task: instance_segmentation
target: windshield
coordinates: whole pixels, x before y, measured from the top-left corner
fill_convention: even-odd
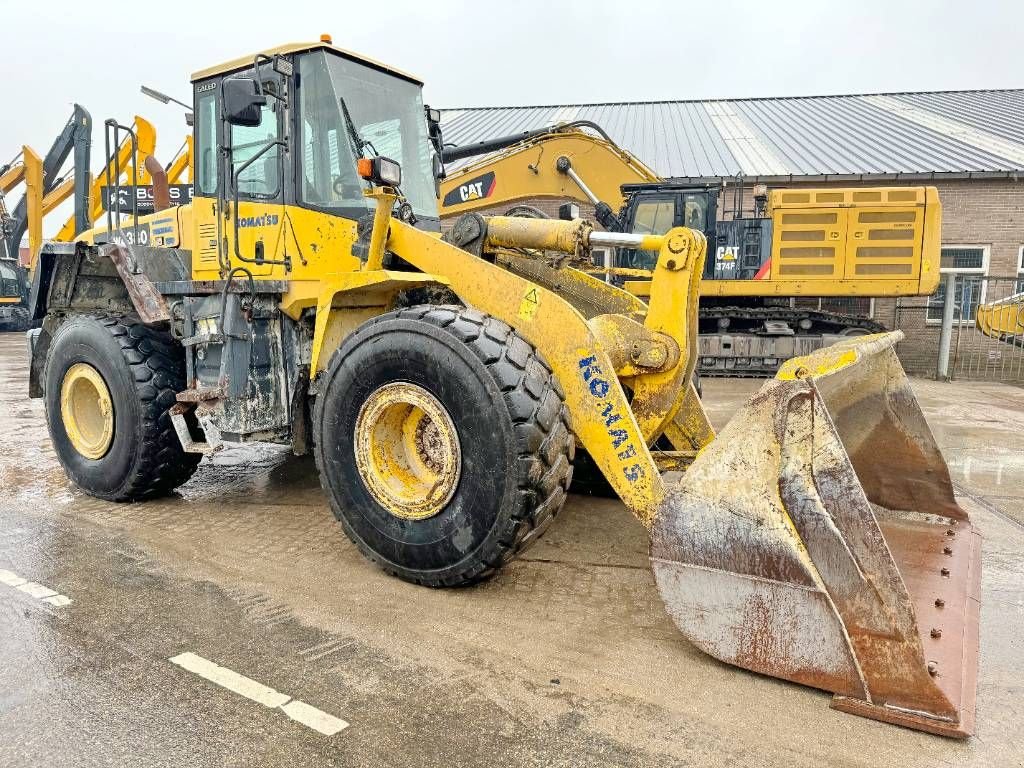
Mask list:
[[[428,137],[420,85],[354,61],[321,50],[299,56],[301,141],[303,179],[301,195],[304,203],[335,209],[342,215],[356,215],[371,208],[373,202],[362,197],[362,191],[369,186],[356,172],[356,158],[380,155],[396,160],[402,167],[401,191],[419,217],[437,218],[437,203],[432,172],[432,147]]]
[[[676,223],[676,199],[673,195],[669,197],[658,197],[640,201],[635,205],[631,232],[635,234],[665,235]],[[708,202],[706,193],[686,193],[682,195],[683,219],[682,225],[702,232],[706,231]],[[631,249],[623,249],[620,266],[633,268],[653,270],[658,256],[657,252]]]
[[[0,297],[11,297],[20,295],[20,291],[17,273],[11,266],[0,264]]]

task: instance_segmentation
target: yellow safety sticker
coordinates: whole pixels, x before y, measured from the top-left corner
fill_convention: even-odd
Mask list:
[[[524,320],[531,320],[539,307],[540,299],[539,291],[535,286],[527,289],[520,304],[519,311],[519,317]]]

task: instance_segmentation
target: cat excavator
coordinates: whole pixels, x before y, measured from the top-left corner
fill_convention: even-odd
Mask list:
[[[702,230],[711,245],[702,277],[699,323],[700,375],[771,376],[784,360],[847,337],[885,331],[884,327],[863,314],[828,308],[827,298],[859,299],[865,313],[872,297],[931,295],[940,276],[935,254],[924,242],[937,237],[941,208],[934,187],[774,189],[758,185],[753,189],[753,216],[745,215],[743,179],[732,185],[731,215],[722,215],[720,186],[683,184],[664,180],[631,153],[617,145],[600,126],[588,121],[576,121],[444,149],[443,160],[455,168],[441,184],[441,215],[452,220],[465,212],[510,209],[516,215],[545,215],[527,203],[533,200],[574,201],[593,204],[596,221],[607,231],[662,234],[675,225]],[[606,249],[594,270],[643,297],[655,255],[632,248]]]
[[[946,736],[965,737],[973,731],[978,635],[980,536],[954,497],[949,472],[893,349],[899,332],[853,338],[786,362],[716,436],[691,381],[697,358],[697,309],[708,244],[702,229],[675,225],[659,235],[600,231],[587,221],[464,215],[441,237],[437,195],[442,144],[436,113],[423,105],[419,78],[335,46],[327,35],[318,42],[286,44],[194,73],[195,193],[192,203],[145,214],[113,204],[102,222],[69,242],[46,242],[33,269],[29,394],[42,400],[54,450],[69,479],[90,495],[113,501],[144,501],[170,492],[195,474],[202,458],[228,443],[275,442],[314,456],[329,507],[357,549],[389,574],[422,587],[468,586],[490,578],[545,533],[565,502],[577,448],[585,450],[628,510],[650,533],[650,562],[668,613],[690,643],[725,663],[829,691],[837,709]],[[594,249],[614,247],[653,253],[644,297],[588,274]],[[165,199],[164,180],[154,176],[154,197]]]

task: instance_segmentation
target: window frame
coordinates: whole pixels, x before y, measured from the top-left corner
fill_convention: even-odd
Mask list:
[[[1019,246],[1015,288],[1015,293],[1020,293],[1024,292],[1024,245]]]
[[[940,248],[940,285],[944,285],[944,280],[941,276],[949,273],[975,275],[986,278],[990,267],[991,245],[978,243],[941,243]],[[982,250],[982,264],[981,268],[971,267],[941,267],[942,252],[948,249],[965,249]],[[926,297],[925,310],[925,326],[940,326],[943,318],[933,318],[929,316],[932,308],[931,299],[939,292],[937,287],[936,292]],[[984,303],[987,286],[987,281],[982,278],[978,301],[979,305]],[[974,321],[973,317],[962,317],[958,320],[954,319],[954,325],[973,325]],[[939,305],[940,312],[943,307]]]
[[[214,81],[214,87],[199,92],[198,87],[206,85],[209,81],[205,80],[196,84],[196,91],[194,97],[195,128],[194,133],[194,187],[193,196],[198,197],[216,198],[221,183],[218,159],[220,150],[221,139],[220,135],[221,107],[220,80]],[[199,102],[207,98],[211,99],[213,106],[213,143],[211,149],[213,154],[212,177],[213,184],[212,189],[206,189],[201,186],[202,160],[202,152],[204,148],[200,140],[202,121],[202,115]]]

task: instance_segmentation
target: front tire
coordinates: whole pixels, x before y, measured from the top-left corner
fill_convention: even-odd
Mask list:
[[[548,367],[533,348],[506,324],[472,309],[450,306],[419,306],[383,315],[364,324],[337,349],[320,383],[314,420],[316,458],[323,488],[346,534],[369,559],[400,579],[434,587],[466,585],[486,579],[537,539],[562,508],[571,479],[574,443],[561,390]]]
[[[73,315],[56,330],[46,359],[44,399],[49,430],[56,453],[68,476],[88,494],[111,501],[136,501],[167,494],[187,480],[195,470],[201,455],[183,452],[167,410],[175,404],[175,394],[185,388],[184,351],[165,333],[151,328],[131,318],[104,318]]]

